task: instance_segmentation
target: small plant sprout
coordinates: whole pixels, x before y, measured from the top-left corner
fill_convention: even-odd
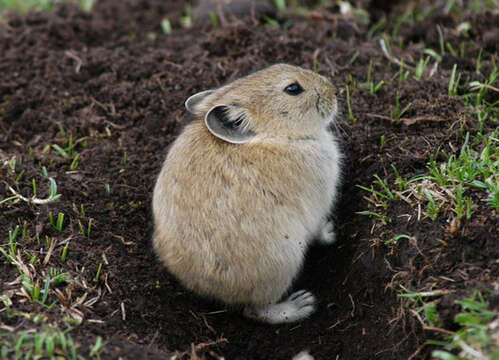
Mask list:
[[[90,12],[93,8],[95,4],[96,0],[78,0],[78,5],[79,3],[80,8],[87,12]]]
[[[423,76],[428,63],[430,58],[428,55],[424,60],[422,59],[419,60],[416,66],[414,74],[414,78],[418,80],[420,80]]]
[[[381,134],[380,141],[380,147],[382,150],[385,146],[387,142],[386,136],[383,134],[382,136]]]
[[[90,218],[88,222],[87,229],[87,237],[90,238],[91,236],[91,230],[93,222],[93,218]]]
[[[9,158],[11,159],[7,161],[7,165],[9,170],[11,173],[15,173],[17,160],[16,156],[12,156],[12,158]]]
[[[440,206],[437,204],[435,199],[431,192],[425,190],[424,189],[423,194],[427,201],[426,214],[433,221],[435,221],[438,217],[440,209]]]
[[[79,147],[86,148],[87,144],[86,143],[87,137],[82,137],[74,140],[77,136],[75,130],[69,132],[64,129],[61,123],[57,123],[58,128],[59,130],[58,135],[65,138],[63,142],[59,144],[52,144],[51,147],[56,154],[64,158],[73,158],[78,154],[76,150]]]
[[[98,283],[100,279],[101,270],[102,270],[103,263],[99,263],[99,265],[95,276],[93,280],[96,283]]]
[[[64,272],[63,271],[56,268],[50,267],[47,272],[50,277],[50,282],[54,282],[56,284],[60,284],[69,282],[70,276],[68,273]]]
[[[68,153],[62,148],[58,145],[57,144],[53,144],[52,147],[57,154],[65,158],[69,158],[70,157]]]
[[[445,41],[444,37],[443,32],[440,25],[437,24],[437,30],[439,39],[440,51],[441,56],[444,56],[445,54]]]
[[[317,72],[318,68],[318,59],[317,61],[318,56],[318,52],[316,52],[318,51],[314,52],[312,59],[312,68],[313,72]]]
[[[406,300],[406,306],[414,310],[425,325],[424,328],[429,327],[425,324],[428,324],[433,327],[440,326],[441,324],[441,320],[437,312],[436,303],[432,298],[438,297],[452,293],[452,290],[444,290],[422,291],[417,292],[408,290],[407,288],[402,285],[399,286],[403,291],[398,297]],[[420,314],[425,316],[421,318]]]
[[[370,27],[367,33],[367,39],[371,39],[374,36],[386,26],[386,21],[384,17],[383,17],[374,24],[374,25]]]
[[[48,216],[49,216],[49,221],[51,225],[52,229],[56,230],[58,232],[62,232],[64,219],[64,214],[62,213],[58,213],[57,219],[55,222],[52,212],[50,212]]]
[[[402,59],[399,66],[398,79],[398,83],[401,84],[407,80],[407,79],[410,75],[410,71],[405,69],[404,64],[404,60]]]
[[[214,12],[210,12],[209,14],[209,18],[211,22],[214,27],[219,27],[220,25],[220,20],[218,15]]]
[[[273,27],[278,28],[279,26],[279,22],[277,20],[267,16],[264,16],[265,24],[266,25],[270,27]]]
[[[78,153],[76,153],[73,157],[72,161],[70,165],[70,171],[74,171],[78,166],[79,164],[79,160],[80,154]]]
[[[17,248],[17,244],[15,241],[16,237],[17,238],[19,231],[19,225],[16,225],[16,226],[13,231],[11,230],[9,230],[9,247],[15,254],[16,246]]]
[[[16,241],[19,231],[19,227],[17,224],[14,230],[9,230],[8,237],[8,252],[6,251],[0,246],[0,253],[6,258],[8,262],[14,265],[19,269],[20,265],[18,261],[14,260],[16,259],[16,254],[17,248],[19,244]]]
[[[381,179],[376,173],[374,176],[376,180],[375,179],[374,183],[384,190],[384,193],[387,199],[391,200],[395,200],[397,198],[396,197],[389,188],[388,184],[386,179]]]
[[[391,46],[390,42],[390,38],[385,34],[382,34],[381,38],[379,42],[383,52],[384,52],[387,57],[392,56]]]
[[[356,50],[347,63],[347,65],[349,65],[353,64],[358,57],[360,53]]]
[[[472,28],[471,24],[467,21],[464,21],[459,24],[456,29],[459,33],[465,36],[469,36],[469,32]]]
[[[60,198],[61,194],[57,194],[57,184],[54,178],[48,176],[45,167],[43,167],[42,172],[49,182],[50,186],[49,194],[47,198],[43,199],[37,198],[37,187],[35,179],[32,179],[32,186],[33,196],[29,198],[22,196],[11,187],[8,187],[9,191],[15,195],[8,198],[10,200],[20,199],[26,202],[41,205],[56,201]],[[5,202],[7,199],[5,199],[1,202]]]
[[[471,217],[471,198],[469,197],[465,197],[464,194],[464,190],[462,185],[457,185],[455,195],[453,196],[455,204],[454,211],[456,214],[458,219],[460,219],[466,215],[466,218],[468,221]]]
[[[33,280],[29,269],[25,267],[19,268],[22,287],[23,287],[25,296],[29,298],[29,300],[45,307],[46,308],[51,308],[56,304],[54,303],[47,305],[47,302],[50,291],[50,286],[52,283],[59,284],[69,282],[69,274],[65,273],[54,268],[49,268],[47,273],[42,272],[44,279],[42,280],[43,286],[43,292],[39,280]]]
[[[387,245],[395,244],[401,239],[405,239],[409,240],[412,238],[408,235],[402,234],[400,234],[393,237],[389,240],[385,241],[384,244]]]
[[[465,56],[466,58],[466,43],[467,42],[463,41],[460,43],[459,52],[459,56],[464,58]]]
[[[80,204],[80,206],[79,210],[77,206],[74,202],[72,205],[73,211],[77,214],[82,217],[85,217],[86,215],[85,208],[83,204]]]
[[[492,208],[497,212],[495,213],[499,213],[499,182],[495,182],[491,179],[488,179],[484,182],[486,183],[489,194],[488,199],[487,197],[487,202],[491,208]]]
[[[286,0],[274,0],[274,5],[278,12],[284,12],[286,9]]]
[[[369,64],[367,76],[366,83],[363,84],[363,87],[368,90],[371,94],[375,95],[380,88],[384,85],[384,81],[383,80],[379,81],[376,86],[372,80],[372,72],[374,64],[372,60],[371,60]]]
[[[425,54],[433,58],[435,61],[440,62],[442,61],[442,56],[437,53],[432,49],[428,49],[430,48],[424,50],[424,54]]]
[[[83,236],[85,236],[85,229],[81,221],[82,220],[78,220],[78,226],[80,231]]]
[[[451,56],[457,57],[459,56],[457,52],[454,48],[451,43],[447,42],[446,45],[446,49],[453,55]]]
[[[27,276],[23,274],[21,276],[22,281],[21,283],[23,287],[27,292],[29,296],[29,300],[33,302],[38,302],[40,295],[40,288],[38,280],[34,282]]]
[[[395,106],[390,106],[390,118],[392,123],[397,124],[398,124],[405,113],[409,110],[412,105],[412,103],[407,104],[403,109],[401,109],[400,102],[400,95],[398,91],[397,90],[395,97]]]
[[[172,33],[172,27],[170,22],[169,19],[165,18],[161,21],[161,26],[163,33],[168,34],[168,35]]]
[[[407,190],[408,186],[408,181],[404,179],[403,179],[398,170],[394,164],[391,164],[391,166],[394,172],[396,177],[395,182],[396,187],[397,185],[397,190],[400,192]]]
[[[90,350],[90,356],[100,358],[100,353],[103,349],[105,345],[105,344],[103,341],[101,336],[98,336],[96,339],[96,343],[94,344]]]
[[[346,88],[347,106],[349,118],[350,122],[355,123],[357,122],[357,120],[353,114],[351,104],[350,98],[350,94],[349,85],[347,85]]]
[[[61,259],[60,259],[62,263],[65,263],[67,258],[68,250],[70,242],[68,241],[62,250],[61,255]]]
[[[33,178],[31,182],[32,188],[33,197],[36,197],[37,195],[37,186],[36,179]]]
[[[458,88],[460,80],[461,74],[459,73],[456,77],[457,64],[454,64],[451,75],[448,88],[448,95],[450,96],[454,96],[458,95]]]
[[[17,200],[19,198],[18,195],[14,195],[9,197],[8,197],[2,200],[0,200],[0,205],[4,203],[6,203],[12,200]]]
[[[80,231],[82,235],[88,238],[90,238],[92,225],[93,220],[94,219],[90,218],[87,224],[87,225],[86,229],[81,221],[82,220],[78,220],[78,224]]]
[[[483,48],[480,48],[479,52],[477,56],[475,72],[478,75],[482,74],[481,73],[482,62]]]
[[[21,238],[26,241],[29,239],[30,233],[29,235],[28,224],[26,220],[23,223],[22,235]]]
[[[183,27],[186,28],[190,28],[192,25],[192,8],[190,4],[186,4],[185,6],[184,15],[180,18],[180,22],[181,22]]]
[[[377,175],[374,175],[375,179],[374,184],[381,190],[375,190],[372,185],[370,188],[364,186],[358,185],[356,186],[370,193],[370,197],[364,197],[367,201],[371,203],[376,207],[381,207],[385,209],[388,207],[388,200],[396,200],[397,196],[390,190],[386,180],[382,179]]]
[[[391,222],[391,218],[387,216],[371,211],[360,211],[362,212],[357,212],[357,214],[361,215],[374,217],[380,221],[382,225],[386,225],[389,222]]]

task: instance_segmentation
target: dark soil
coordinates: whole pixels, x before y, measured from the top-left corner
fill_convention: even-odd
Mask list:
[[[398,31],[404,50],[393,47],[395,55],[415,64],[426,46],[438,49],[437,23],[456,49],[466,39],[466,57],[445,57],[434,76],[397,84],[398,65],[390,63],[380,49],[378,36],[367,40],[368,26],[354,19],[340,16],[334,8],[317,9],[308,15],[280,15],[281,28],[268,26],[254,18],[217,28],[202,24],[183,30],[179,20],[184,10],[184,2],[153,0],[99,0],[93,12],[85,13],[72,6],[58,6],[55,12],[8,16],[0,25],[0,200],[10,195],[7,184],[22,194],[31,194],[31,179],[36,178],[41,198],[48,193],[48,182],[42,177],[41,166],[56,180],[61,199],[47,205],[34,205],[19,201],[0,204],[0,231],[4,239],[9,229],[26,222],[31,235],[71,241],[67,262],[62,264],[59,255],[64,245],[57,245],[49,264],[82,279],[72,284],[73,298],[88,292],[88,299],[97,297],[95,302],[76,305],[83,314],[84,322],[72,332],[86,355],[98,334],[107,342],[102,358],[161,359],[177,350],[185,356],[234,359],[288,359],[305,349],[318,359],[393,359],[428,358],[432,347],[424,345],[427,340],[439,338],[440,334],[426,331],[396,296],[402,286],[415,291],[450,290],[454,293],[439,298],[439,309],[450,327],[457,308],[448,296],[467,295],[475,288],[486,290],[498,275],[498,218],[484,203],[458,231],[448,231],[447,217],[417,220],[417,211],[404,202],[391,202],[387,214],[393,221],[387,226],[373,227],[374,219],[356,214],[368,207],[358,183],[369,187],[376,173],[394,183],[393,163],[406,179],[425,172],[429,156],[439,148],[451,154],[459,150],[465,131],[477,131],[477,122],[460,98],[447,96],[450,73],[455,62],[467,77],[486,80],[473,71],[482,42],[488,52],[497,51],[497,42],[489,40],[498,33],[499,15],[488,12],[463,14],[461,18],[436,12],[422,23],[404,24]],[[345,113],[339,119],[346,158],[342,195],[335,214],[339,240],[336,246],[312,248],[296,287],[310,289],[320,301],[316,314],[300,324],[273,326],[254,323],[216,303],[201,299],[183,288],[157,261],[149,244],[152,228],[150,204],[153,185],[168,147],[189,120],[182,101],[197,91],[213,88],[279,61],[312,68],[316,56],[319,72],[329,77],[338,88]],[[390,82],[375,95],[353,86],[351,95],[356,124],[348,124],[345,90],[349,74],[358,82],[365,82],[370,60],[374,63],[373,80]],[[436,118],[440,121],[420,121],[412,125],[394,124],[386,120],[398,90],[401,104],[413,103],[404,118]],[[63,157],[47,145],[66,146],[70,132],[77,143],[74,148],[80,155],[76,171],[70,171],[71,158]],[[0,266],[0,290],[7,290],[16,270],[2,262]],[[64,231],[59,234],[49,226],[48,213],[66,213]],[[464,18],[473,25],[468,39],[461,36],[454,29]],[[396,234],[411,234],[415,241],[400,241],[392,247],[382,244]],[[164,36],[159,25],[164,16],[171,20],[174,32]],[[90,220],[92,224],[90,238],[81,234],[79,222],[86,228]],[[5,161],[17,157],[16,173],[9,171]],[[31,311],[28,303],[14,303],[17,311]],[[96,284],[92,280],[102,262],[101,280]],[[488,74],[493,64],[484,60],[482,73]],[[389,9],[376,9],[377,16],[390,16]],[[37,247],[42,259],[47,248]],[[53,309],[54,322],[59,314]]]

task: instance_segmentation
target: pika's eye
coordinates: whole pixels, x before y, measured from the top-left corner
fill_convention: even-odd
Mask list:
[[[288,85],[283,91],[289,95],[294,96],[298,95],[304,91],[304,90],[299,83],[295,83]]]

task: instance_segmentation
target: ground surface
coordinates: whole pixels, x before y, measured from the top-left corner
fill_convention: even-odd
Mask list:
[[[434,221],[418,213],[418,209],[404,201],[390,201],[383,214],[392,220],[385,226],[375,218],[357,213],[371,208],[358,184],[370,187],[375,173],[392,184],[395,180],[392,163],[405,179],[427,172],[427,163],[438,147],[447,154],[458,153],[465,132],[489,131],[498,124],[492,120],[484,122],[482,128],[460,98],[448,95],[449,78],[454,64],[458,64],[464,78],[485,82],[486,76],[474,72],[480,47],[489,55],[497,51],[499,15],[488,11],[448,15],[438,9],[420,21],[402,23],[392,44],[392,53],[414,67],[425,48],[439,49],[438,27],[456,50],[465,41],[465,56],[455,56],[447,52],[430,78],[431,62],[423,78],[397,83],[399,67],[382,52],[377,32],[368,37],[369,26],[340,14],[333,5],[305,15],[279,15],[280,29],[254,20],[215,28],[210,25],[182,29],[179,19],[184,10],[183,2],[100,0],[91,14],[70,6],[59,6],[55,12],[8,16],[0,24],[0,200],[12,195],[7,186],[28,197],[33,194],[31,179],[36,179],[38,198],[48,197],[48,176],[56,180],[59,200],[45,204],[33,204],[17,199],[0,203],[1,244],[7,244],[7,233],[17,225],[28,231],[16,240],[25,251],[19,255],[27,265],[34,254],[39,258],[30,268],[33,276],[42,276],[46,265],[70,274],[70,284],[51,287],[47,302],[56,304],[49,310],[39,307],[18,291],[17,269],[4,260],[0,260],[0,290],[18,316],[1,317],[0,325],[12,332],[41,328],[49,324],[65,329],[63,317],[83,320],[71,333],[83,356],[88,356],[97,335],[108,341],[101,353],[101,358],[160,358],[177,351],[184,357],[243,359],[288,359],[305,349],[318,359],[401,359],[430,357],[432,346],[423,346],[428,339],[439,339],[442,333],[425,330],[400,299],[401,286],[414,291],[434,291],[444,327],[451,330],[457,309],[452,300],[477,288],[487,294],[497,280],[499,251],[497,214],[483,201],[481,193],[470,193],[476,204],[472,218],[452,225],[452,216],[443,213]],[[181,287],[157,262],[149,244],[152,228],[150,202],[155,179],[169,145],[188,120],[182,101],[197,91],[212,88],[279,61],[316,69],[337,85],[343,110],[339,123],[346,158],[342,195],[336,211],[338,238],[337,246],[311,248],[305,267],[295,287],[311,289],[320,301],[317,312],[309,319],[296,325],[269,326],[253,323],[215,303],[201,299]],[[410,122],[392,122],[389,115],[398,91],[401,105],[413,104],[402,116]],[[387,83],[374,95],[362,89],[372,59],[375,84],[382,79]],[[50,225],[49,214],[65,213],[61,233]],[[375,16],[370,23],[403,9],[368,9]],[[162,34],[160,21],[167,16],[174,28],[171,35]],[[18,315],[35,311],[47,317],[40,323]],[[469,21],[471,28],[467,39],[455,29],[463,21]],[[482,74],[491,73],[493,55],[482,62]],[[346,92],[347,83],[352,110],[357,122],[349,121]],[[409,234],[392,246],[383,244],[397,234]],[[61,253],[68,242],[67,258],[63,263]]]

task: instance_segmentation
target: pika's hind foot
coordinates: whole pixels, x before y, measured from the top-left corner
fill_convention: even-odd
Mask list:
[[[244,315],[250,318],[260,321],[272,324],[287,323],[295,322],[303,319],[311,315],[315,310],[316,299],[311,293],[304,290],[301,290],[294,293],[282,302],[265,306],[257,307],[253,307],[249,306],[244,309]]]
[[[327,221],[324,225],[320,231],[318,238],[319,243],[326,245],[328,245],[332,244],[336,242],[336,235],[334,229],[334,223],[331,221]]]

